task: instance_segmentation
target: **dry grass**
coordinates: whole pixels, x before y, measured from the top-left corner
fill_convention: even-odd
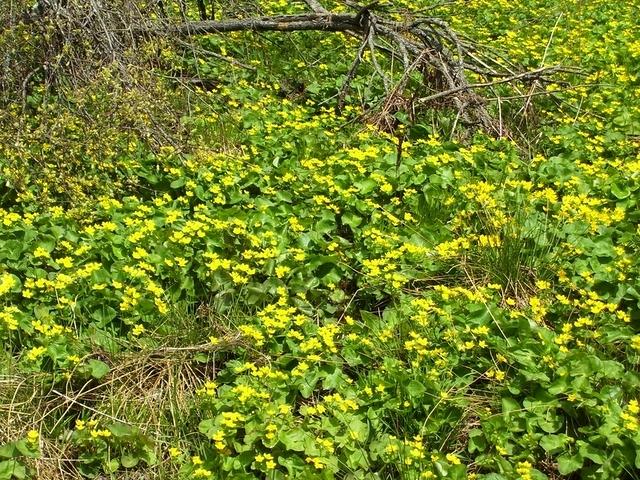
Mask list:
[[[80,452],[70,440],[75,420],[91,418],[109,423],[121,423],[135,427],[145,436],[154,440],[158,462],[155,466],[140,465],[133,469],[110,477],[124,480],[176,478],[175,466],[168,462],[164,449],[168,445],[174,446],[181,441],[180,433],[188,425],[191,431],[197,431],[198,415],[194,408],[198,403],[195,392],[206,381],[215,378],[217,370],[216,357],[244,346],[241,338],[238,334],[222,337],[221,342],[181,346],[165,346],[105,357],[103,352],[95,354],[110,365],[110,372],[98,381],[92,378],[80,380],[73,375],[66,383],[50,385],[42,373],[27,375],[5,375],[0,377],[0,422],[6,428],[0,429],[0,444],[24,438],[29,430],[40,431],[40,458],[26,460],[38,479],[49,480],[67,480],[84,478],[79,471]]]

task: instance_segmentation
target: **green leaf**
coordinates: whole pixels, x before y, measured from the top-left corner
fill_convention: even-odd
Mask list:
[[[188,276],[184,276],[180,285],[180,289],[183,291],[187,292],[188,295],[192,295],[194,290],[194,281],[192,277]]]
[[[365,195],[369,193],[375,189],[377,185],[377,183],[373,180],[368,178],[354,183],[354,186],[359,189],[361,194]]]
[[[350,345],[346,345],[342,350],[341,354],[345,361],[349,366],[355,366],[363,364],[363,360],[360,354],[356,351],[355,347]]]
[[[353,469],[364,468],[368,467],[367,457],[361,449],[357,449],[348,456],[347,464],[349,468]]]
[[[597,464],[602,465],[607,461],[606,455],[603,455],[604,452],[585,442],[583,442],[579,448],[579,455],[590,460]]]
[[[426,392],[426,387],[420,382],[415,380],[411,380],[406,387],[408,395],[412,398],[420,397]]]
[[[105,471],[109,473],[113,473],[117,471],[120,466],[120,462],[116,459],[112,459],[107,462],[105,462],[104,467]]]
[[[295,428],[291,430],[281,430],[278,435],[278,439],[283,443],[288,450],[299,451],[304,451],[304,443],[306,438],[310,434],[299,428]]]
[[[0,446],[0,457],[5,458],[12,458],[16,456],[18,456],[17,453],[16,442],[11,442]]]
[[[363,221],[362,217],[359,216],[354,213],[345,212],[342,216],[342,220],[343,224],[350,226],[351,228],[355,230],[355,228],[359,226],[362,222]]]
[[[548,389],[548,392],[553,395],[557,395],[568,391],[570,378],[566,377],[560,377],[551,384]]]
[[[287,203],[291,203],[292,201],[292,196],[289,192],[280,190],[276,192],[276,198],[281,201]]]
[[[541,438],[539,442],[540,446],[548,453],[556,453],[564,448],[564,446],[568,443],[569,437],[563,434],[558,435],[546,435]]]
[[[180,178],[175,180],[170,183],[170,187],[174,189],[177,189],[185,185],[186,181],[184,177],[182,177]]]
[[[320,372],[314,369],[307,373],[302,382],[300,383],[299,390],[301,394],[304,398],[310,398],[314,391],[319,380],[321,376]]]
[[[89,367],[90,373],[92,377],[99,380],[109,373],[110,369],[108,365],[104,362],[96,359],[90,359],[87,365]]]
[[[201,352],[198,352],[200,353],[196,353],[193,357],[193,360],[199,363],[204,364],[208,363],[210,360],[209,355],[205,353]]]
[[[120,462],[124,468],[131,468],[136,466],[139,462],[139,458],[135,456],[126,454],[123,454],[120,459]]]
[[[134,428],[130,426],[123,423],[115,423],[108,426],[108,430],[112,433],[114,437],[118,438],[122,438],[131,437],[135,432]]]
[[[501,400],[502,406],[502,410],[504,414],[510,414],[510,413],[521,409],[520,405],[517,401],[512,398],[508,397],[503,397]]]
[[[31,458],[35,458],[39,456],[39,452],[36,445],[32,445],[27,439],[23,439],[18,441],[12,442],[5,444],[0,447],[0,457],[9,459],[21,456],[26,456]]]
[[[21,455],[32,458],[38,458],[39,454],[37,443],[36,444],[29,442],[26,438],[15,442],[16,448]]]
[[[468,449],[469,453],[479,452],[483,452],[487,446],[487,442],[481,429],[473,429],[469,431]]]
[[[334,230],[336,226],[335,218],[324,217],[315,224],[314,229],[317,232],[321,234],[325,234]]]
[[[350,437],[359,442],[363,442],[366,441],[369,435],[369,425],[356,417],[347,424],[350,430]]]
[[[100,327],[104,327],[116,317],[117,311],[113,308],[108,305],[103,304],[98,307],[91,315],[92,318],[97,321]]]
[[[212,437],[218,429],[215,423],[214,419],[207,419],[200,422],[198,429],[201,433],[205,434],[207,437],[212,438]]]
[[[465,465],[454,465],[449,468],[448,473],[448,477],[452,480],[464,480],[468,479]]]
[[[100,269],[98,270],[93,272],[91,276],[93,283],[107,283],[110,281],[111,277],[110,273],[104,269]]]
[[[557,415],[552,411],[547,411],[544,415],[539,417],[537,422],[539,426],[544,432],[549,433],[554,433],[558,431],[563,427],[564,423],[564,419],[561,415]]]
[[[147,465],[155,465],[157,462],[157,457],[153,447],[149,445],[145,445],[142,450],[138,455],[139,459],[143,460]]]
[[[24,250],[24,243],[17,240],[9,240],[4,242],[2,250],[5,256],[9,260],[19,260]]]
[[[564,454],[557,458],[558,465],[558,469],[559,473],[563,475],[567,475],[571,473],[576,471],[582,467],[583,463],[583,458],[579,455],[572,455]]]
[[[24,466],[17,461],[13,459],[0,462],[0,480],[6,480],[17,479],[21,480],[26,478],[26,470]]]
[[[373,313],[361,309],[360,314],[361,318],[364,323],[370,330],[375,330],[381,327],[382,321],[381,317]]]
[[[345,383],[343,378],[343,374],[341,369],[337,367],[329,367],[327,371],[323,371],[324,375],[324,378],[322,382],[322,387],[328,390],[332,390]]]

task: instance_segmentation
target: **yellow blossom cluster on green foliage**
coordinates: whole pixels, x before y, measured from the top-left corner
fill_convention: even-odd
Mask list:
[[[177,129],[184,133],[180,147],[121,130],[135,112],[125,110],[110,124],[105,85],[113,85],[112,72],[74,95],[106,128],[94,131],[71,112],[61,113],[55,123],[44,119],[56,104],[45,104],[29,112],[7,111],[13,119],[27,114],[24,141],[0,146],[0,151],[0,315],[4,369],[38,379],[61,404],[28,428],[10,433],[0,451],[0,478],[10,465],[26,475],[36,461],[46,462],[39,445],[56,445],[72,456],[75,471],[90,476],[140,471],[152,478],[207,479],[297,478],[542,480],[570,474],[593,480],[631,478],[640,465],[640,307],[639,206],[640,178],[640,43],[632,9],[622,2],[478,1],[444,3],[432,9],[457,29],[529,68],[562,63],[583,68],[570,82],[544,85],[550,96],[534,99],[536,136],[525,147],[514,138],[495,139],[478,134],[457,142],[445,111],[439,124],[422,119],[404,126],[401,159],[396,136],[360,119],[355,94],[339,114],[326,100],[348,69],[356,42],[315,32],[296,38],[312,52],[293,59],[277,52],[283,39],[274,35],[271,68],[281,76],[300,76],[305,93],[291,95],[271,76],[260,51],[246,47],[248,35],[206,36],[202,45],[220,56],[241,55],[256,71],[218,60],[193,59],[169,49],[162,54],[181,72],[195,70],[216,79],[208,89],[197,88]],[[96,398],[127,374],[139,375],[144,399]],[[405,0],[385,9],[401,22],[425,7],[423,0]],[[303,2],[262,1],[263,13],[303,12]],[[117,105],[140,105],[151,100],[123,92]],[[132,355],[147,359],[137,370],[117,364]],[[371,90],[364,73],[353,80],[356,93]],[[130,409],[150,421],[131,420],[126,406],[137,400],[142,406]],[[522,92],[507,84],[498,87],[505,98]],[[178,385],[181,391],[168,405],[161,398]]]

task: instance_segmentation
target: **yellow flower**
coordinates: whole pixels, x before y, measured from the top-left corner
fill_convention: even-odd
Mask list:
[[[26,355],[27,359],[31,361],[35,361],[41,357],[46,351],[45,347],[39,346],[41,347],[34,347],[29,350]]]
[[[200,467],[195,470],[194,471],[192,475],[193,478],[207,478],[212,476],[212,472],[203,468]]]
[[[279,405],[278,408],[279,413],[285,415],[290,413],[291,411],[291,406],[289,405]]]
[[[144,325],[140,324],[136,324],[132,330],[132,335],[136,336],[140,336],[145,330],[145,329]]]
[[[50,254],[49,251],[42,247],[37,247],[34,252],[33,254],[35,258],[50,258]]]
[[[27,438],[30,443],[37,443],[37,442],[39,438],[39,432],[35,430],[30,430],[27,434]]]
[[[447,453],[445,457],[448,462],[454,465],[458,465],[462,463],[461,462],[459,458],[454,454],[450,453]]]
[[[225,427],[232,428],[238,428],[238,423],[244,421],[244,415],[234,412],[223,412],[222,415],[221,425]]]
[[[111,436],[111,432],[106,429],[102,429],[104,430],[92,430],[90,433],[91,437],[94,438],[104,437],[106,438]]]
[[[326,461],[321,458],[317,457],[306,457],[305,461],[308,463],[313,464],[314,467],[319,470],[323,469],[325,466],[325,462]]]
[[[132,254],[132,257],[137,260],[145,258],[148,256],[148,252],[144,249],[140,247],[137,247]]]
[[[285,275],[291,271],[290,267],[280,265],[275,268],[275,272],[277,277],[282,279]]]
[[[215,382],[211,381],[206,381],[202,388],[197,390],[197,393],[202,395],[206,395],[212,397],[216,395],[217,384]]]
[[[11,290],[14,287],[15,281],[12,275],[8,274],[2,274],[0,277],[0,296],[5,294]]]
[[[275,438],[276,436],[277,430],[277,426],[273,424],[271,424],[266,427],[267,432],[265,435],[266,438],[270,440]]]
[[[71,268],[73,265],[73,261],[72,257],[66,256],[67,257],[62,257],[56,260],[56,262],[66,268]]]

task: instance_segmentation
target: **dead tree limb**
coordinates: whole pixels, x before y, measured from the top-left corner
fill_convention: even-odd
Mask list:
[[[521,80],[536,81],[540,78],[557,72],[578,73],[576,70],[571,69],[557,65],[558,66],[543,67],[533,70],[524,72],[489,82],[471,84],[459,86],[417,99],[417,104],[423,104],[464,91],[468,91],[481,88],[489,88],[497,85]]]
[[[377,2],[364,6],[347,3],[354,11],[350,13],[334,13],[324,7],[320,0],[304,0],[310,11],[295,15],[280,15],[240,18],[215,19],[213,13],[207,17],[204,0],[197,3],[201,21],[189,21],[185,15],[171,15],[166,0],[153,2],[156,14],[152,16],[134,0],[118,0],[114,6],[108,0],[68,0],[64,9],[49,8],[43,13],[42,18],[50,17],[49,25],[58,30],[55,60],[43,62],[43,73],[53,64],[57,69],[74,68],[76,72],[83,72],[82,62],[94,61],[97,66],[121,62],[124,67],[136,48],[148,40],[160,37],[175,44],[194,43],[194,37],[244,31],[249,32],[341,32],[361,39],[354,61],[346,74],[337,96],[339,110],[344,104],[351,84],[366,58],[373,76],[380,79],[385,95],[377,107],[386,119],[380,123],[391,127],[395,123],[390,120],[398,110],[410,111],[413,118],[420,109],[452,108],[457,120],[496,136],[506,134],[502,120],[494,118],[488,108],[490,95],[480,93],[502,84],[527,84],[531,97],[557,74],[563,72],[559,67],[541,68],[529,71],[515,65],[502,53],[482,46],[455,31],[441,18],[425,16],[399,22],[378,9]],[[77,52],[78,46],[87,44],[91,46],[79,60],[64,58],[65,52]],[[399,72],[395,67],[398,63],[403,67]],[[469,82],[470,71],[476,77]]]
[[[223,33],[239,31],[254,31],[258,32],[271,31],[289,32],[298,31],[320,31],[343,32],[350,30],[361,32],[363,27],[359,23],[358,15],[348,14],[302,14],[300,15],[288,15],[216,21],[211,20],[207,21],[192,22],[147,28],[141,31],[144,33],[181,36],[181,37],[197,35]]]
[[[350,84],[356,74],[358,68],[362,62],[364,53],[366,49],[369,44],[369,37],[372,33],[368,32],[365,37],[365,40],[361,44],[359,48],[355,58],[348,72],[339,92],[338,97],[337,108],[339,112],[344,108],[346,95],[349,89]]]
[[[321,3],[316,0],[304,0],[305,2],[311,9],[312,10],[317,13],[328,13],[330,12],[326,9],[324,7]]]
[[[363,61],[365,50],[369,49],[371,64],[374,73],[381,81],[387,96],[382,110],[386,115],[393,114],[393,108],[408,104],[406,100],[398,100],[408,83],[409,73],[420,72],[428,81],[421,87],[424,91],[412,93],[410,102],[413,113],[417,108],[428,105],[432,108],[437,100],[451,105],[457,110],[456,119],[481,129],[495,136],[502,136],[505,132],[502,120],[495,120],[487,109],[486,99],[477,93],[479,89],[492,87],[499,84],[536,80],[542,83],[546,77],[562,71],[559,67],[543,68],[530,71],[520,70],[500,56],[484,52],[470,40],[457,34],[443,19],[432,17],[417,18],[407,23],[392,20],[374,10],[376,4],[366,7],[358,7],[358,13],[331,13],[318,0],[304,0],[313,12],[300,14],[214,21],[215,20],[146,26],[145,34],[184,37],[240,31],[276,31],[283,32],[306,31],[343,32],[362,38],[360,47],[338,93],[338,109],[343,108],[349,87]],[[399,58],[404,69],[400,82],[394,84],[392,74],[376,59],[379,52],[391,58]],[[466,74],[467,70],[482,77],[482,82],[469,83]]]

